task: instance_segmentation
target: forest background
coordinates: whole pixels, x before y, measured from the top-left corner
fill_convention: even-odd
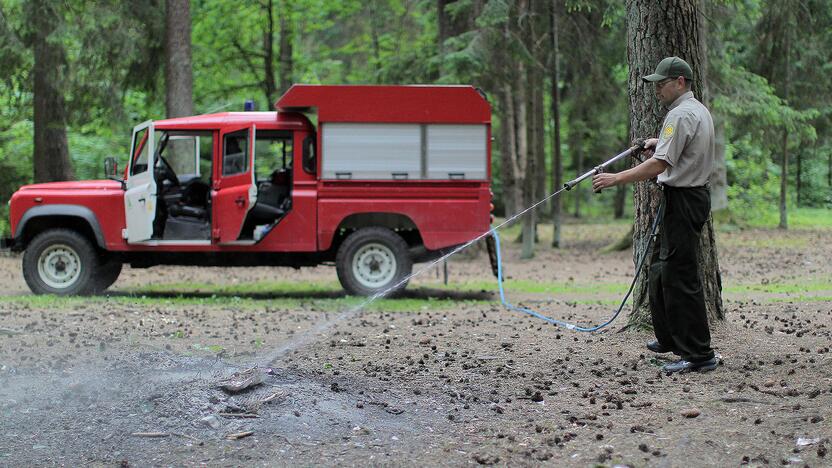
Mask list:
[[[293,83],[354,84],[471,84],[485,91],[493,108],[493,187],[498,215],[509,216],[560,185],[629,146],[627,2],[620,0],[379,0],[364,1],[286,0],[170,0],[100,1],[0,0],[0,231],[8,230],[7,200],[19,186],[36,181],[103,178],[105,157],[114,156],[124,168],[132,127],[142,121],[180,114],[183,108],[196,114],[243,110],[244,101],[253,99],[258,110],[271,110],[276,99]],[[720,228],[813,224],[832,224],[832,2],[821,0],[701,0],[696,2],[707,65],[699,72],[705,81],[703,100],[715,115],[720,163],[714,183],[715,217]],[[551,206],[537,214],[538,222],[633,218],[631,188],[623,187],[594,196],[587,183],[564,195],[560,216]],[[191,102],[173,102],[183,94],[192,96]]]

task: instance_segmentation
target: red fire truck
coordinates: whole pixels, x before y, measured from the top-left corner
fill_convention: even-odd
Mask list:
[[[126,166],[118,178],[113,157],[104,162],[109,180],[44,183],[21,187],[10,200],[11,237],[2,240],[4,247],[23,252],[22,269],[27,284],[34,293],[85,294],[101,292],[113,284],[125,263],[136,269],[158,265],[245,266],[309,266],[334,263],[340,283],[351,294],[368,295],[383,291],[409,277],[414,262],[428,261],[490,229],[490,104],[471,86],[347,86],[295,85],[276,102],[276,112],[231,112],[144,122],[134,128]]]

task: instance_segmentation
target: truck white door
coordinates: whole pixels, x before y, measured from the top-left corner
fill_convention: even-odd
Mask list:
[[[155,138],[152,121],[148,121],[135,127],[133,133],[124,200],[127,231],[127,242],[131,243],[149,240],[153,234],[153,224],[156,212],[156,183],[154,177]]]

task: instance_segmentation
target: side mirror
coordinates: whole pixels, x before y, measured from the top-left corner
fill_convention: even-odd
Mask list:
[[[118,173],[118,167],[116,159],[113,157],[107,157],[104,161],[104,170],[106,178],[114,178],[118,176],[117,171]]]
[[[106,179],[114,180],[121,183],[122,190],[126,190],[126,182],[120,176],[119,178],[117,160],[113,157],[107,157],[104,161],[104,170]]]

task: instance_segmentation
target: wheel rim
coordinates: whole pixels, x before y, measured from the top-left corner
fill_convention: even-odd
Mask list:
[[[42,252],[38,260],[38,273],[40,278],[47,286],[57,289],[65,289],[70,287],[78,281],[81,273],[81,262],[80,257],[74,249],[64,244],[56,244],[48,247]]]
[[[369,243],[359,248],[353,258],[352,265],[352,271],[355,278],[362,286],[371,289],[376,289],[384,286],[391,282],[395,277],[397,269],[397,264],[395,256],[392,250],[385,245],[378,243]]]

